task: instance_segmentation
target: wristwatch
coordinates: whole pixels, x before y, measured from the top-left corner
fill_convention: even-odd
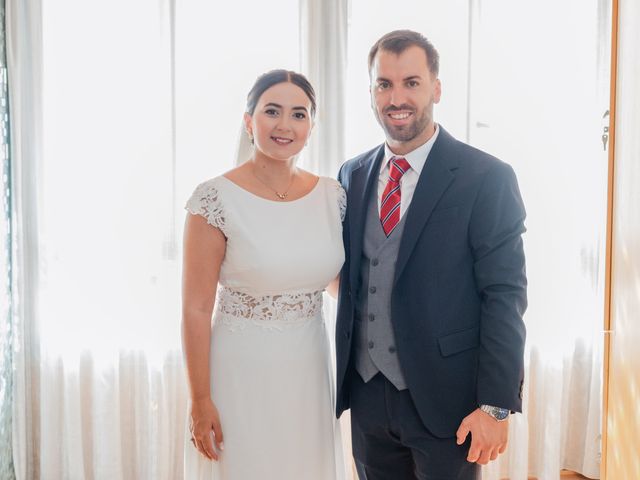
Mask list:
[[[511,410],[498,407],[487,405],[479,405],[480,410],[492,416],[495,420],[499,422],[507,420]]]

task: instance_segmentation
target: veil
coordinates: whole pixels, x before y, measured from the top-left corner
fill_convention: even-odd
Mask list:
[[[244,120],[242,120],[240,126],[237,139],[236,151],[235,166],[237,166],[243,163],[250,158],[253,153],[254,148],[252,144],[249,140],[249,138],[245,128]]]

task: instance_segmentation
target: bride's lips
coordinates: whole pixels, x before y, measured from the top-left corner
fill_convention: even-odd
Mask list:
[[[294,140],[283,137],[272,136],[271,139],[276,143],[283,146],[287,145],[293,142],[293,141]]]

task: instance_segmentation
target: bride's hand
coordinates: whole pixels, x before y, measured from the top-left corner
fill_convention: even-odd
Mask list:
[[[223,451],[223,435],[220,423],[219,414],[215,406],[210,398],[193,401],[191,406],[190,423],[191,441],[199,452],[209,459],[216,461],[218,460],[218,451]]]

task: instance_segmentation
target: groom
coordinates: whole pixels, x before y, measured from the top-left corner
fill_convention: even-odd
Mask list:
[[[521,411],[525,330],[522,317],[526,307],[526,280],[522,238],[525,211],[512,167],[489,155],[456,140],[433,120],[433,104],[440,102],[439,55],[431,43],[419,33],[404,30],[389,33],[376,42],[369,55],[371,105],[387,142],[343,164],[338,177],[347,192],[348,206],[343,230],[347,259],[341,275],[337,331],[337,415],[351,408],[353,452],[360,478],[369,480],[410,479],[478,479],[480,465],[493,460],[506,449],[509,413]]]

